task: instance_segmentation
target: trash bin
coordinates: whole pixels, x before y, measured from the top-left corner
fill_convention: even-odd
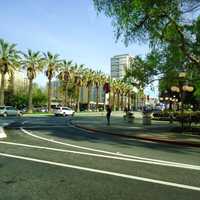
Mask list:
[[[133,123],[134,123],[134,117],[133,113],[129,112],[127,114],[127,121]]]
[[[143,116],[143,125],[151,125],[151,114],[149,113],[145,113]]]

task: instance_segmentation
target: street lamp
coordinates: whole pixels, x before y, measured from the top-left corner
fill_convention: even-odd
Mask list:
[[[189,86],[187,82],[186,83],[182,82],[185,80],[186,76],[186,72],[180,72],[178,76],[179,78],[179,85],[177,86],[171,86],[171,91],[174,92],[179,93],[180,100],[181,104],[181,127],[183,131],[183,124],[184,122],[183,117],[184,105],[183,107],[184,94],[185,92],[189,92],[189,93],[193,92],[194,88],[193,86]]]
[[[168,103],[172,100],[170,100],[170,95],[168,91],[166,89],[160,98],[159,98],[161,103],[162,102],[163,102],[165,106],[165,109],[167,109],[167,107]]]

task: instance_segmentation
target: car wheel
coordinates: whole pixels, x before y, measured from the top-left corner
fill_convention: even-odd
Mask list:
[[[5,112],[3,115],[3,117],[7,117],[9,115]]]

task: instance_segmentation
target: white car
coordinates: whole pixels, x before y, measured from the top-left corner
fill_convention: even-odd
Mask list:
[[[0,106],[0,115],[4,117],[11,116],[11,115],[14,116],[20,116],[23,114],[21,112],[12,106]]]
[[[55,107],[53,111],[55,116],[61,115],[64,116],[73,116],[75,112],[75,111],[68,107],[56,107],[56,109]]]

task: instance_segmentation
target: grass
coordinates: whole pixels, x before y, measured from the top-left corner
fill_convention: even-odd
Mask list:
[[[40,115],[45,116],[49,116],[53,115],[53,113],[41,112],[35,112],[31,113],[24,113],[23,116],[35,116],[39,115],[42,116]]]

